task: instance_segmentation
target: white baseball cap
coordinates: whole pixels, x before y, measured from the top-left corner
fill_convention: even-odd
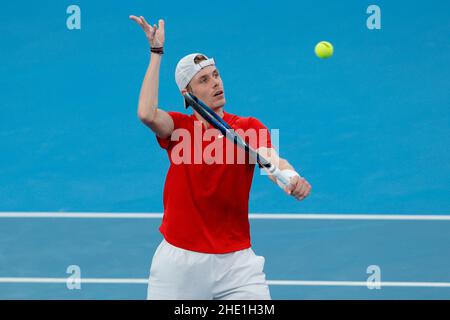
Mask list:
[[[175,74],[175,80],[180,91],[183,89],[185,89],[194,76],[203,68],[208,66],[215,65],[214,59],[210,58],[203,54],[199,53],[192,53],[180,59],[176,67]],[[194,58],[198,55],[204,56],[207,60],[200,61],[199,63],[195,63]]]

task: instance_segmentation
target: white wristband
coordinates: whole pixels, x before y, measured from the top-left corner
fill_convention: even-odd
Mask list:
[[[297,172],[289,169],[283,169],[285,170],[281,170],[281,173],[289,182],[291,178],[295,176],[300,176]],[[277,183],[280,187],[284,189],[285,187],[277,178]]]

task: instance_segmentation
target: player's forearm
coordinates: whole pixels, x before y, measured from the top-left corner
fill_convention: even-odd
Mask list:
[[[140,119],[150,123],[155,118],[158,102],[158,97],[159,75],[162,55],[152,53],[151,56],[150,63],[148,67],[141,87],[138,106],[138,115]]]
[[[278,166],[280,170],[284,170],[287,169],[295,171],[294,167],[290,164],[287,160],[280,158],[279,162],[279,166]]]

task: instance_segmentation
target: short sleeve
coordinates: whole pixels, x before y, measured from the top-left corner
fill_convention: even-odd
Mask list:
[[[267,127],[256,118],[252,117],[250,117],[248,122],[249,126],[249,128],[256,130],[257,134],[257,144],[256,146],[252,145],[250,146],[256,149],[260,148],[261,147],[272,148],[271,138],[270,136],[270,132]]]
[[[178,112],[168,111],[170,112],[167,112],[171,117],[174,123],[174,130],[182,127],[183,119],[187,118],[188,116],[182,113]],[[171,143],[171,136],[167,137],[168,138],[163,138],[156,136],[157,142],[159,143],[160,147],[167,150],[169,147]]]

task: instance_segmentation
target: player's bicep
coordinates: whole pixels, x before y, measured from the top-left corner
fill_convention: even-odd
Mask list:
[[[174,122],[170,114],[163,110],[157,108],[155,116],[153,120],[149,122],[143,121],[156,135],[157,136],[164,139],[170,137],[174,129]]]
[[[250,146],[256,149],[260,148],[261,147],[265,147],[269,149],[273,148],[271,141],[270,133],[267,127],[257,119],[250,116],[249,121],[249,127],[257,131],[257,140],[256,145],[251,143],[253,142],[251,140],[250,142]]]

